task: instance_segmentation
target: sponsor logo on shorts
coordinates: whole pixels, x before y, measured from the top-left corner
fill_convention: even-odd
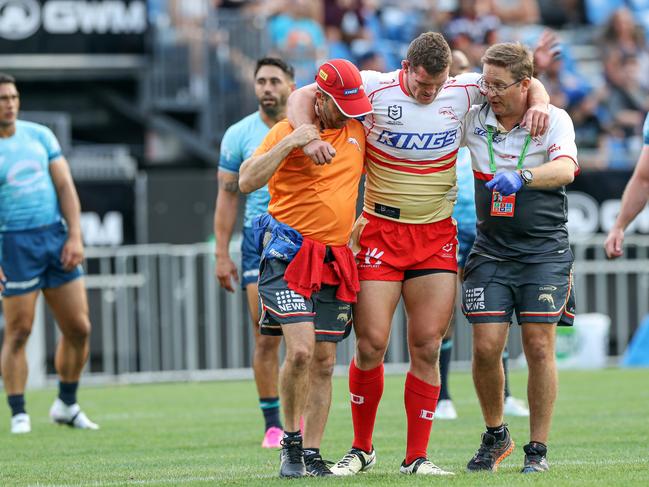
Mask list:
[[[481,310],[485,310],[484,291],[484,287],[477,287],[475,288],[470,288],[465,290],[465,308],[468,312]]]
[[[276,295],[277,304],[280,310],[284,312],[299,311],[305,311],[307,310],[305,301],[303,296],[298,294],[293,291],[288,290],[284,290],[275,293]]]
[[[251,269],[253,270],[248,270],[243,272],[243,276],[246,277],[255,277],[259,276],[259,270],[257,269]]]
[[[364,403],[364,397],[359,395],[356,395],[352,393],[350,393],[351,402],[354,404],[361,405]]]
[[[434,413],[435,412],[423,409],[420,412],[420,416],[418,416],[422,419],[430,421],[433,421],[434,417]]]
[[[380,260],[384,253],[384,251],[381,251],[377,248],[367,248],[365,255],[365,266],[379,267],[383,261]],[[374,262],[371,261],[374,260]]]
[[[27,289],[32,287],[38,284],[40,280],[40,276],[35,278],[28,281],[10,282],[11,281],[6,282],[5,287],[8,289]]]
[[[340,321],[344,322],[348,321],[348,313],[339,313],[337,316],[337,320]]]
[[[548,293],[541,293],[538,298],[538,302],[539,301],[543,303],[547,303],[552,307],[550,308],[555,309],[555,305],[554,300],[552,294]]]
[[[539,291],[543,293],[551,293],[557,290],[557,287],[552,285],[544,285],[539,287]]]

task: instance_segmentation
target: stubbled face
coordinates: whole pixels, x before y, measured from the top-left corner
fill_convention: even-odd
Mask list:
[[[317,91],[316,97],[317,95],[316,111],[323,128],[328,129],[338,129],[343,128],[350,118],[344,115],[339,109],[332,98]]]
[[[260,108],[270,117],[274,117],[285,111],[288,97],[293,89],[295,85],[279,67],[270,65],[265,65],[260,68],[255,77],[255,94],[258,100]]]
[[[487,88],[487,98],[495,115],[504,116],[518,114],[522,108],[526,105],[527,93],[530,81],[529,79],[515,80],[511,74],[506,68],[485,64],[483,67],[483,81]]]
[[[19,95],[16,86],[12,83],[4,83],[0,85],[0,128],[8,127],[15,124],[18,114],[20,104]]]
[[[424,104],[428,104],[432,103],[448,79],[449,73],[449,67],[445,68],[442,72],[434,74],[429,74],[422,66],[412,67],[408,61],[405,60],[401,62],[405,73],[405,79],[408,90],[413,98],[419,103]]]

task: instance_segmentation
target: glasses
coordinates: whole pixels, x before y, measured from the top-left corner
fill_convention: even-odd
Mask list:
[[[495,83],[497,84],[491,84],[484,81],[484,78],[480,78],[479,82],[478,82],[480,90],[485,93],[492,92],[495,96],[501,95],[509,88],[514,85],[519,83],[523,80],[516,80],[509,84]]]

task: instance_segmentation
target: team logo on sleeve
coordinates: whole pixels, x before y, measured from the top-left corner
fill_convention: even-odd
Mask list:
[[[358,151],[360,152],[361,150],[360,144],[358,143],[357,139],[353,137],[349,137],[347,140],[347,142],[353,144],[351,145],[355,145]]]
[[[402,106],[398,105],[391,105],[389,106],[388,107],[388,117],[393,120],[397,120],[401,118],[402,116]]]

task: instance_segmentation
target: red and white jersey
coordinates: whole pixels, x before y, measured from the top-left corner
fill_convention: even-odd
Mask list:
[[[460,144],[464,119],[472,105],[482,103],[485,99],[478,87],[479,73],[467,73],[448,80],[432,103],[421,104],[408,94],[402,69],[389,73],[366,71],[361,72],[366,91],[374,109],[373,113],[365,117],[363,122],[366,130],[366,172],[364,210],[376,216],[398,220],[405,223],[423,224],[442,220],[452,215],[453,203],[446,200],[446,194],[456,184],[455,166],[457,154]]]

